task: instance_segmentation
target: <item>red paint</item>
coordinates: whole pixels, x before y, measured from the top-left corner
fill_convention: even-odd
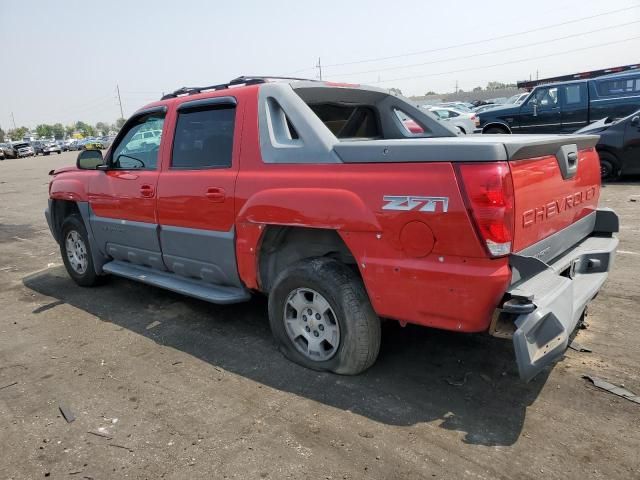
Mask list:
[[[379,315],[407,322],[451,330],[472,332],[487,330],[493,311],[512,279],[507,257],[491,259],[475,227],[480,213],[467,206],[453,164],[445,162],[378,164],[266,164],[262,162],[258,130],[258,84],[155,102],[167,106],[158,170],[153,172],[129,171],[108,172],[69,170],[54,175],[51,186],[51,198],[90,201],[96,215],[194,228],[225,231],[235,228],[238,269],[241,279],[248,288],[259,290],[258,267],[262,235],[269,224],[335,229],[355,257],[373,306]],[[578,175],[570,181],[563,181],[554,156],[506,163],[503,180],[513,183],[513,199],[498,196],[499,189],[485,188],[486,197],[501,208],[512,204],[514,250],[519,250],[571,224],[595,208],[599,191],[599,169],[596,152],[592,150],[580,152]],[[181,102],[233,94],[237,102],[232,168],[190,171],[169,169],[177,107]],[[433,212],[383,210],[383,195],[448,196],[448,211],[437,210]],[[595,192],[576,205],[554,213],[549,211],[544,219],[533,225],[525,225],[526,212],[576,193],[594,188]],[[145,184],[154,191],[153,197],[144,196]],[[507,234],[488,225],[490,234]]]

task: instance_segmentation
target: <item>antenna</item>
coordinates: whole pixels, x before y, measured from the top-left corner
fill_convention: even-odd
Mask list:
[[[318,62],[316,66],[318,68],[319,74],[319,80],[322,80],[322,70],[321,59],[322,58],[318,57]]]
[[[116,85],[117,89],[117,92],[119,104],[120,108],[121,118],[124,118],[123,110],[120,93],[119,86],[120,85]]]

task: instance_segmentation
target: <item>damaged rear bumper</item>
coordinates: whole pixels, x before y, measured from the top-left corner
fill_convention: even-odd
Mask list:
[[[511,262],[520,280],[507,291],[509,299],[500,310],[515,319],[515,330],[512,336],[520,377],[527,382],[544,368],[560,358],[568,347],[570,336],[583,316],[588,303],[596,296],[605,281],[612,266],[618,241],[612,234],[618,231],[618,218],[612,210],[604,209],[596,211],[592,232],[549,264],[532,257],[513,255]]]

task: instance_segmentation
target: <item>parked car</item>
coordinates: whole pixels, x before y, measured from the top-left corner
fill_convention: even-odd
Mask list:
[[[480,114],[480,132],[485,133],[571,133],[598,119],[606,117],[620,118],[626,116],[640,108],[640,72],[613,74],[586,80],[578,80],[537,86],[521,105],[507,105],[500,109],[493,109]]]
[[[101,150],[106,148],[102,140],[98,139],[87,139],[86,141],[82,142],[80,150]]]
[[[473,106],[474,105],[463,102],[444,102],[436,105],[434,106],[439,107],[450,108],[463,112],[472,112]]]
[[[17,153],[13,147],[11,143],[1,143],[0,146],[0,150],[2,150],[4,158],[17,158]]]
[[[43,146],[44,142],[39,140],[35,140],[30,142],[29,143],[33,150],[35,155],[42,154],[43,154]]]
[[[4,150],[0,149],[0,160],[4,160],[5,159],[5,155]]]
[[[578,135],[515,137],[458,136],[454,129],[405,100],[380,89],[312,81],[273,81],[254,76],[203,89],[181,89],[138,111],[125,124],[105,157],[97,150],[80,152],[76,166],[52,171],[46,217],[70,277],[81,286],[94,286],[102,275],[114,274],[222,305],[247,301],[253,292],[268,295],[269,321],[274,337],[287,357],[309,368],[345,374],[359,374],[375,362],[381,342],[380,317],[459,332],[484,332],[512,340],[521,377],[528,380],[563,355],[573,332],[606,279],[617,245],[618,216],[610,209],[597,209],[601,186],[595,136]],[[150,149],[136,139],[150,124],[167,130]],[[398,110],[422,128],[423,134],[412,133],[404,126]]]
[[[596,148],[600,157],[601,175],[603,179],[615,179],[622,175],[629,174],[640,174],[640,109],[625,118],[615,120],[609,117],[600,120],[581,129],[577,133],[600,135]]]
[[[25,142],[17,142],[13,144],[13,148],[16,153],[18,158],[30,156],[35,156],[36,154],[33,148],[29,143]]]
[[[41,144],[42,155],[48,155],[52,153],[56,153],[60,154],[62,153],[62,149],[58,143],[56,142],[45,142]]]
[[[505,103],[506,104],[511,105],[515,105],[520,104],[529,96],[530,92],[523,92],[525,93],[520,93],[516,94],[511,97],[509,97]]]
[[[79,140],[77,139],[71,139],[66,141],[65,141],[67,148],[70,151],[75,151],[80,149],[79,146]]]
[[[493,109],[502,107],[502,105],[492,104],[485,104],[474,108],[473,111],[477,114]]]
[[[472,112],[464,112],[451,108],[433,107],[429,110],[436,115],[441,120],[455,126],[464,134],[471,134],[478,126],[478,118],[476,114]]]

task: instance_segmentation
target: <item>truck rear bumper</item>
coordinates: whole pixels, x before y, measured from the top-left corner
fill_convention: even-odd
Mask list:
[[[605,281],[612,266],[618,241],[610,232],[594,232],[552,263],[548,265],[538,261],[543,266],[537,273],[506,291],[513,300],[504,311],[518,312],[515,321],[515,330],[513,337],[516,359],[521,378],[526,381],[530,380],[545,367],[561,357],[568,346],[570,337],[583,315],[587,305],[597,294]],[[604,216],[609,220],[614,213],[608,210],[600,210],[597,215]],[[617,217],[615,217],[615,231],[617,231]]]

